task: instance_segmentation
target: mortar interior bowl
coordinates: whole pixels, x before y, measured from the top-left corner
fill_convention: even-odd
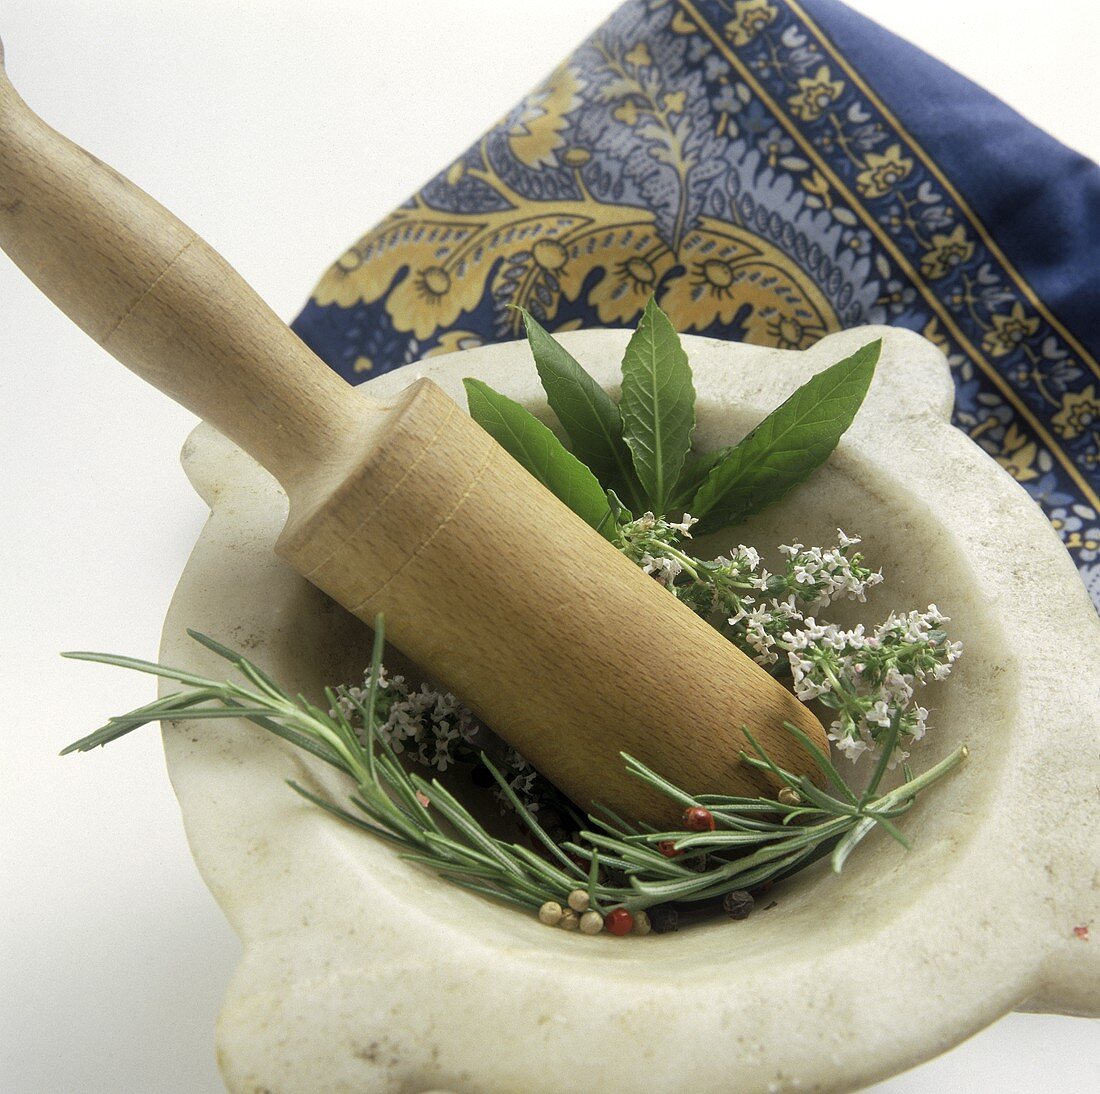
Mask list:
[[[640,938],[586,937],[548,929],[531,917],[452,887],[302,800],[284,785],[288,777],[342,800],[348,791],[338,776],[248,722],[176,722],[164,729],[169,769],[198,867],[245,945],[217,1026],[220,1068],[231,1091],[552,1091],[571,1090],[819,1091],[854,1089],[919,1063],[952,1046],[1015,1007],[1088,1014],[1100,1012],[1100,958],[1073,928],[1095,922],[1100,886],[1095,732],[1100,720],[1100,624],[1068,556],[1036,505],[997,463],[948,423],[953,391],[947,363],[935,348],[909,331],[864,328],[830,336],[805,352],[786,352],[685,336],[698,394],[697,451],[732,443],[814,373],[881,335],[883,354],[865,406],[827,464],[785,500],[738,529],[694,544],[700,556],[742,540],[771,555],[780,543],[828,544],[839,528],[862,535],[867,559],[887,576],[866,605],[848,606],[843,622],[879,622],[890,611],[938,605],[966,650],[951,679],[924,692],[933,727],[912,758],[920,771],[965,741],[971,759],[919,801],[903,822],[911,851],[875,832],[836,877],[824,863],[772,890],[774,905],[737,924],[720,919],[673,934]],[[162,660],[205,673],[225,665],[183,633],[194,627],[246,653],[289,688],[316,696],[322,685],[357,681],[369,659],[369,631],[277,559],[271,550],[285,517],[285,499],[270,476],[205,424],[184,446],[186,471],[213,511],[177,589],[165,626]],[[464,406],[461,377],[478,376],[553,424],[525,343],[511,343],[432,359],[364,385],[373,396],[392,397],[417,375],[429,376]],[[591,331],[562,335],[562,342],[604,386],[615,392],[628,331]]]

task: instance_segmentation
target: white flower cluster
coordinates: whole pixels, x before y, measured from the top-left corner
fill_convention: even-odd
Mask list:
[[[961,653],[961,643],[948,641],[941,625],[948,620],[933,604],[924,612],[913,611],[901,617],[893,613],[869,635],[862,625],[846,630],[807,618],[799,629],[784,636],[796,696],[804,702],[816,699],[837,712],[828,730],[831,741],[853,761],[895,732],[895,747],[890,766],[909,757],[902,744],[922,739],[927,729],[928,710],[915,702],[915,689],[928,681],[945,679]]]
[[[719,565],[705,568],[704,572],[715,585],[718,593],[716,606],[725,609],[734,640],[761,665],[770,666],[778,663],[785,646],[787,632],[802,622],[806,613],[819,610],[837,600],[846,599],[865,601],[867,589],[881,582],[881,573],[871,571],[862,564],[862,556],[850,551],[861,542],[838,529],[838,546],[829,550],[795,543],[778,548],[786,561],[785,574],[771,574],[763,567],[758,552],[741,544],[731,558],[715,560]]]
[[[547,793],[545,781],[525,758],[481,724],[467,707],[452,693],[438,690],[425,683],[413,690],[402,675],[389,675],[383,665],[379,672],[376,700],[380,731],[395,753],[406,755],[419,764],[443,772],[456,763],[478,764],[483,751],[495,757],[494,763],[510,787],[527,808],[537,812]],[[355,725],[358,721],[357,704],[367,704],[371,685],[371,672],[367,670],[362,686],[337,687],[336,694],[341,711]],[[505,800],[498,786],[493,789],[500,800]]]
[[[755,549],[741,544],[731,555],[706,562],[686,556],[677,546],[682,527],[696,523],[689,517],[677,526],[648,514],[622,528],[622,550],[701,615],[725,621],[729,638],[758,663],[778,676],[790,669],[795,695],[804,702],[817,701],[837,712],[828,733],[839,749],[853,760],[894,733],[895,747],[892,764],[908,756],[902,745],[925,735],[929,711],[915,702],[916,686],[947,677],[962,648],[948,641],[941,626],[947,620],[933,605],[925,612],[892,615],[869,635],[861,625],[847,631],[815,619],[816,614],[838,600],[866,601],[867,590],[882,582],[882,574],[866,567],[856,549],[861,541],[839,529],[837,546],[826,549],[796,543],[778,548],[786,563],[783,572],[769,573]]]
[[[780,601],[770,598],[758,600],[755,596],[745,596],[737,598],[734,613],[727,618],[727,623],[733,630],[734,640],[761,665],[768,666],[778,662],[779,656],[776,650],[779,639],[792,623],[801,619],[792,594]]]
[[[691,538],[690,528],[697,523],[696,519],[686,515],[680,523],[673,523],[657,517],[651,512],[647,512],[640,517],[620,525],[617,531],[617,545],[623,554],[666,587],[672,589],[677,579],[684,571],[684,565],[688,560],[674,545],[679,538]]]
[[[497,765],[498,769],[511,789],[531,812],[538,812],[545,797],[545,789],[539,774],[520,752],[509,746],[501,757]],[[497,797],[504,801],[503,794],[497,790]]]
[[[417,762],[442,772],[458,760],[463,744],[475,749],[484,730],[471,713],[452,693],[437,691],[424,682],[414,691],[402,675],[388,676],[383,666],[379,674],[377,694],[380,729],[395,753],[406,753]],[[346,716],[350,718],[355,709],[352,699],[365,704],[369,695],[372,675],[367,671],[362,687],[340,688],[337,692],[338,701]]]
[[[817,547],[807,548],[800,544],[780,546],[779,550],[788,560],[788,586],[804,612],[815,612],[839,599],[851,599],[866,602],[866,590],[882,581],[881,572],[870,572],[859,565],[860,558],[858,554],[851,557],[845,552],[861,543],[860,538],[847,536],[842,529],[838,529],[838,547],[826,550]]]

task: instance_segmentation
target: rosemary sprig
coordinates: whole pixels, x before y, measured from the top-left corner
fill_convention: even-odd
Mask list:
[[[535,849],[494,836],[438,781],[405,769],[380,728],[377,685],[382,667],[384,620],[376,618],[369,694],[352,702],[362,726],[354,726],[331,689],[326,689],[327,712],[300,695],[291,696],[254,663],[205,635],[188,631],[195,640],[231,663],[247,683],[213,680],[185,670],[108,654],[69,652],[66,657],[121,666],[178,681],[185,689],[120,716],[66,748],[63,754],[97,748],[153,721],[204,718],[244,718],[344,772],[354,785],[344,806],[290,780],[287,784],[305,799],[347,823],[395,845],[404,859],[429,868],[462,888],[534,911],[548,901],[565,902],[578,888],[587,894],[591,908],[600,914],[619,906],[635,912],[669,901],[701,901],[782,878],[829,853],[836,873],[860,841],[878,826],[904,844],[894,820],[911,806],[917,794],[943,777],[967,756],[965,745],[921,775],[884,794],[876,794],[887,765],[880,762],[866,791],[857,797],[826,757],[792,725],[785,726],[802,743],[840,796],[833,796],[778,766],[747,732],[754,755],[742,753],[743,762],[769,772],[792,791],[783,800],[686,793],[628,754],[621,754],[629,773],[688,809],[706,809],[714,820],[714,831],[657,831],[646,825],[633,825],[601,806],[575,841],[557,844],[487,756],[481,758],[511,808],[530,832]]]

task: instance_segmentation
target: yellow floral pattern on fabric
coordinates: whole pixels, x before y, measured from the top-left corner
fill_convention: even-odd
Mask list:
[[[1063,398],[1061,408],[1052,418],[1053,425],[1058,434],[1066,439],[1073,439],[1082,436],[1091,428],[1100,427],[1100,402],[1094,385],[1090,385],[1081,392],[1066,394]]]
[[[804,121],[812,121],[821,117],[840,96],[845,88],[842,81],[833,79],[828,67],[822,65],[812,77],[798,78],[796,92],[787,99],[792,115]]]
[[[685,233],[683,211],[675,218],[671,239],[648,209],[596,199],[585,185],[582,170],[591,158],[583,147],[568,147],[562,135],[584,82],[571,66],[562,66],[504,122],[509,151],[527,167],[558,166],[571,169],[580,200],[532,201],[497,173],[487,140],[442,173],[451,188],[474,179],[499,199],[499,209],[474,213],[442,212],[419,193],[349,249],[326,273],[313,294],[317,305],[346,307],[383,300],[394,329],[424,342],[447,330],[487,295],[533,311],[553,325],[560,300],[587,303],[603,326],[630,324],[653,293],[684,330],[703,330],[741,318],[744,341],[803,349],[840,324],[826,296],[784,250],[747,228],[706,216]],[[681,121],[687,92],[666,90],[644,42],[621,54],[605,48],[605,63],[615,79],[602,90],[605,100],[613,104],[612,116],[646,140],[650,156],[685,180],[697,162]],[[444,334],[432,354],[459,347],[459,342]],[[521,330],[518,312],[505,316],[513,334]]]
[[[737,0],[734,6],[734,18],[725,24],[725,32],[731,43],[736,47],[747,45],[759,31],[773,22],[778,14],[777,8],[767,0]]]
[[[730,325],[739,311],[746,310],[745,342],[802,350],[821,338],[835,323],[829,303],[808,278],[800,275],[778,249],[758,237],[712,218],[702,218],[699,226],[687,234],[677,256],[686,273],[670,281],[660,299],[663,309],[675,316],[678,327],[686,331],[706,330],[716,322]]]
[[[947,276],[958,266],[970,261],[974,251],[974,245],[967,237],[965,227],[959,223],[949,234],[932,233],[928,249],[921,255],[921,273],[930,280],[937,280]]]
[[[863,160],[863,168],[856,176],[856,188],[862,196],[870,198],[880,198],[889,194],[903,181],[908,177],[913,167],[912,160],[902,155],[900,145],[895,143],[882,154],[868,151]]]
[[[1007,427],[1002,443],[1001,452],[995,459],[1021,483],[1037,478],[1039,473],[1035,470],[1034,465],[1038,452],[1037,444],[1020,431],[1014,423]]]
[[[556,153],[565,143],[562,133],[566,126],[566,117],[582,103],[580,93],[585,85],[577,72],[569,66],[562,66],[548,82],[525,99],[519,116],[512,121],[508,129],[509,146],[514,155],[522,162],[530,167],[553,166],[557,163]]]
[[[982,346],[983,350],[994,358],[1003,356],[1014,351],[1038,330],[1039,322],[1038,317],[1030,317],[1026,315],[1022,304],[1016,303],[1009,315],[999,314],[992,315],[990,328],[986,331]]]

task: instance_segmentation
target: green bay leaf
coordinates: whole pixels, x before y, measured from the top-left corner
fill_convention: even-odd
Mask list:
[[[646,502],[655,514],[662,515],[667,511],[684,464],[695,423],[694,409],[695,397],[690,367],[678,336],[669,319],[651,297],[639,324],[627,347],[622,364],[622,395],[619,407],[623,425],[624,438],[632,453],[634,468],[646,494]]]
[[[641,503],[640,485],[633,468],[630,451],[623,439],[623,428],[619,408],[607,393],[584,369],[526,310],[520,309],[535,364],[549,403],[571,442],[573,454],[588,467],[604,487],[616,490],[631,504],[637,506]]]
[[[592,472],[563,446],[551,431],[520,404],[499,393],[480,380],[468,378],[463,380],[471,417],[540,482],[583,519],[607,538],[612,538],[613,528],[607,496]]]
[[[830,455],[853,420],[869,388],[882,344],[878,339],[808,380],[713,467],[686,510],[699,519],[699,532],[712,531],[744,519],[782,498],[788,491],[806,479]]]
[[[713,468],[727,457],[734,450],[732,445],[706,453],[689,454],[686,460],[670,505],[670,512],[677,513],[684,511]]]

